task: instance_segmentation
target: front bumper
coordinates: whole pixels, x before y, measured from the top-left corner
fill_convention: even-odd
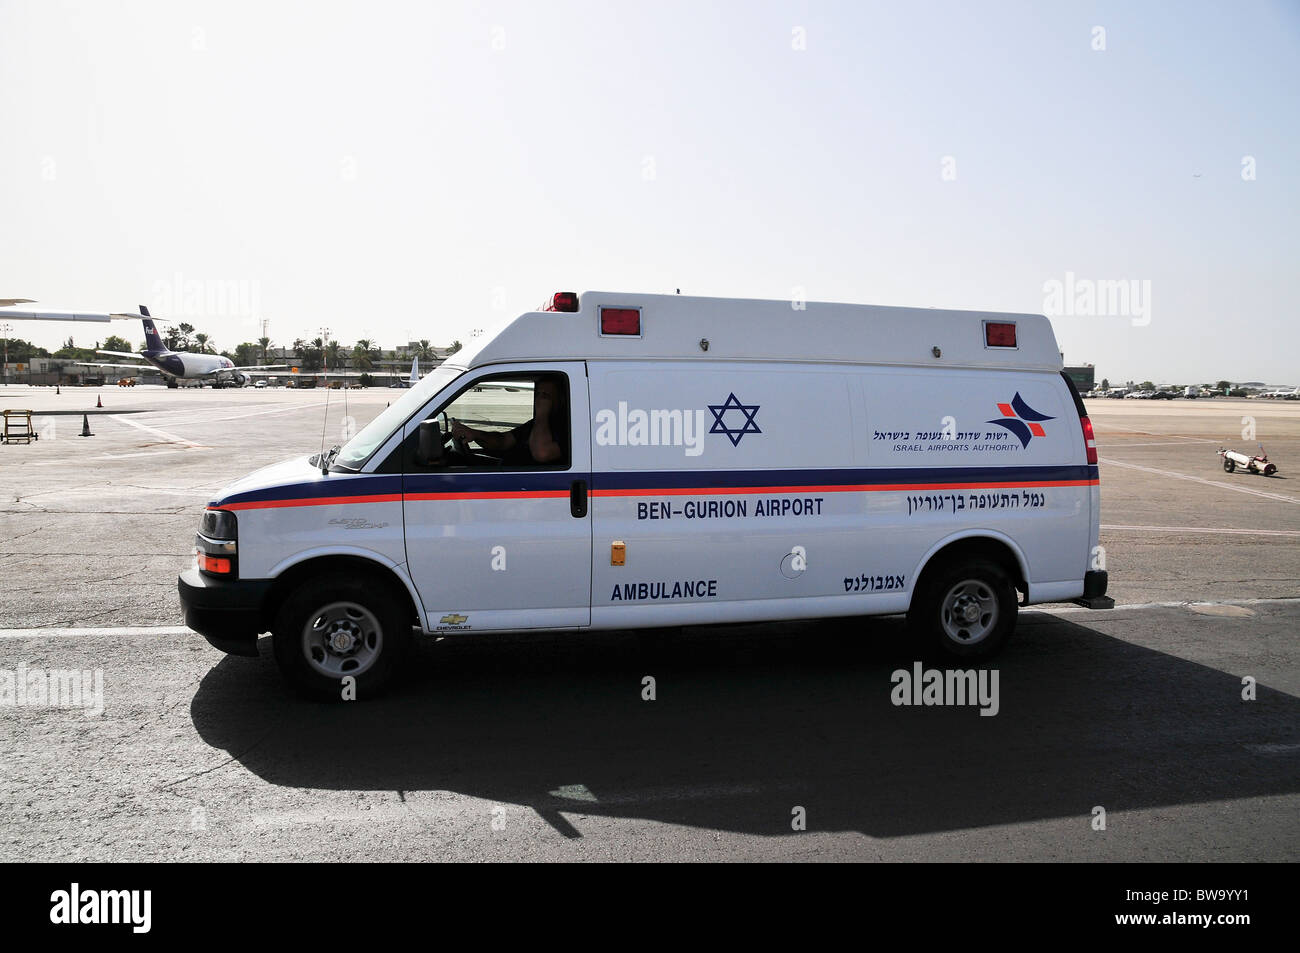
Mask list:
[[[272,580],[226,580],[210,578],[191,567],[178,577],[178,591],[186,625],[203,636],[214,647],[229,654],[248,656],[258,656],[257,637],[264,629],[263,608]]]

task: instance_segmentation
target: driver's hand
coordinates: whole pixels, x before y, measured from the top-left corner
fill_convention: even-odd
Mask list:
[[[453,419],[451,423],[451,434],[462,442],[467,442],[472,439],[472,433],[470,429],[464,425],[458,420]]]

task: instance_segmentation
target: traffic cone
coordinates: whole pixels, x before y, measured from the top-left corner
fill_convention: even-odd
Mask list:
[[[95,435],[90,430],[88,422],[88,415],[83,413],[83,427],[79,436],[84,437],[91,437]]]
[[[101,410],[103,406],[102,404],[102,400],[98,395],[97,397],[97,408],[101,408]]]

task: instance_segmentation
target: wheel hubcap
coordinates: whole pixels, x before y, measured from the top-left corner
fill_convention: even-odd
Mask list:
[[[313,669],[321,674],[334,678],[350,675],[358,676],[372,666],[382,650],[383,638],[382,628],[373,613],[359,604],[351,602],[337,602],[325,606],[309,616],[302,633],[302,648],[306,659]]]
[[[953,586],[944,598],[941,608],[941,622],[947,637],[958,644],[971,645],[982,641],[995,629],[998,619],[998,608],[995,594],[991,587],[979,580],[965,580]]]

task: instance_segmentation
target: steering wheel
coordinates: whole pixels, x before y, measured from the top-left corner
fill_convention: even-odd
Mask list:
[[[472,453],[465,442],[455,435],[451,428],[451,421],[445,410],[438,415],[444,419],[445,425],[443,432],[449,436],[452,449],[459,455],[466,458],[472,457]]]

